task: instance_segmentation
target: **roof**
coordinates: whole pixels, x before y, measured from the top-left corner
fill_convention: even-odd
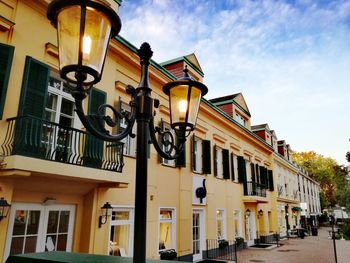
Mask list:
[[[165,66],[177,63],[178,62],[182,61],[186,62],[187,65],[197,72],[200,76],[204,77],[204,74],[197,58],[195,54],[193,53],[187,55],[178,57],[161,63],[159,64],[164,67]]]
[[[264,129],[270,132],[270,129],[267,123],[263,124],[260,124],[251,126],[251,130],[253,131],[262,130]]]
[[[233,94],[225,96],[212,99],[209,100],[209,101],[217,106],[234,103],[233,104],[235,105],[246,114],[247,114],[247,116],[251,117],[251,115],[248,107],[242,94],[243,93],[235,93],[237,94]]]

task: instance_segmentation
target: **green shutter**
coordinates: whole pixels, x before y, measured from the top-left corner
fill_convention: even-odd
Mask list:
[[[196,171],[196,163],[195,148],[195,135],[193,134],[191,138],[191,161],[192,171]]]
[[[0,43],[0,121],[2,118],[7,90],[10,73],[12,62],[14,51],[14,47]]]
[[[103,149],[104,141],[95,137],[91,134],[87,134],[85,143],[84,156],[84,165],[90,167],[96,168],[100,168],[102,164],[103,156]],[[90,91],[88,105],[88,114],[97,114],[99,106],[106,103],[106,92],[100,90],[96,88],[92,88]]]
[[[222,154],[223,174],[223,178],[226,179],[230,179],[230,172],[229,155],[229,150],[225,149],[222,149]]]
[[[231,158],[230,157],[231,161],[231,173],[232,177],[231,178],[233,182],[235,179],[235,172],[234,159],[234,155],[232,152],[230,156]]]
[[[254,163],[251,163],[251,173],[252,181],[255,182],[256,182],[255,171],[255,167]]]
[[[255,164],[256,170],[255,168],[256,174],[256,181],[259,185],[261,182],[260,174],[259,165],[257,164]]]
[[[186,167],[186,142],[184,142],[183,147],[183,151],[182,151],[177,159],[175,159],[175,163],[176,167]],[[176,143],[178,147],[180,145],[180,141],[177,135],[176,136]]]
[[[274,191],[274,185],[273,176],[273,172],[272,170],[268,170],[269,182],[269,189],[270,191]]]
[[[237,156],[238,168],[238,179],[239,183],[243,183],[247,181],[246,176],[246,166],[245,161],[243,157],[244,156]]]
[[[27,56],[22,84],[21,96],[19,106],[18,115],[21,116],[27,115],[36,117],[43,118],[45,106],[46,106],[47,90],[50,72],[50,68],[46,65],[32,58]]]
[[[208,140],[202,140],[202,170],[203,174],[210,174],[211,172],[211,142]]]
[[[21,94],[18,112],[18,116],[26,116],[37,117],[35,118],[22,118],[16,121],[15,132],[15,136],[13,150],[13,154],[17,154],[22,155],[39,158],[44,158],[46,154],[46,145],[42,143],[42,139],[43,125],[42,121],[46,104],[47,94],[47,90],[50,72],[50,68],[45,64],[32,58],[27,56],[23,76]]]
[[[217,174],[217,147],[215,144],[213,147],[213,152],[214,168],[214,175],[216,178]]]

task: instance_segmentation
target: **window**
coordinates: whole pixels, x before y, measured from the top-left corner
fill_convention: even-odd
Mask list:
[[[225,211],[223,209],[219,209],[216,211],[217,215],[217,239],[219,240],[224,239],[226,238],[225,227],[226,227],[225,220]]]
[[[50,155],[55,156],[55,160],[61,160],[63,157],[63,153],[72,153],[72,146],[71,131],[67,131],[67,128],[77,127],[77,117],[76,119],[74,109],[75,109],[73,97],[68,92],[68,87],[55,71],[50,71],[50,75],[48,84],[46,104],[44,110],[44,119],[49,122],[59,124],[59,126],[44,123],[43,126],[42,143],[48,145],[47,149],[51,150]]]
[[[109,245],[109,255],[114,256],[132,256],[133,240],[133,209],[129,208],[113,208],[111,220],[110,234]]]
[[[193,162],[192,164],[193,172],[202,173],[202,140],[194,136],[193,137],[193,150],[192,148],[193,154]]]
[[[211,144],[209,140],[204,140],[199,138],[194,135],[192,137],[192,171],[196,173],[204,174],[208,174],[211,173],[211,153],[210,148],[211,148],[210,144]]]
[[[242,226],[241,215],[241,211],[239,209],[235,209],[233,213],[234,230],[234,238],[241,237],[242,237]]]
[[[237,113],[236,114],[236,121],[243,126],[245,126],[246,121],[244,117]]]
[[[173,129],[171,129],[170,124],[162,122],[162,126],[163,131],[168,131],[172,134],[171,135],[167,133],[168,134],[165,134],[164,140],[167,141],[167,140],[172,141],[173,138],[175,141],[175,133]],[[170,166],[175,166],[175,160],[169,160],[165,158],[161,158],[161,160],[162,164]],[[166,151],[170,149],[172,147],[169,145],[162,145],[163,151]]]
[[[235,154],[231,153],[231,175],[232,181],[237,182],[238,182],[238,169],[237,156]]]
[[[161,251],[167,249],[175,249],[175,243],[176,245],[175,239],[175,235],[176,231],[175,227],[176,223],[175,218],[175,209],[169,208],[162,208],[160,209],[159,218],[159,251]]]
[[[121,142],[124,143],[124,147],[123,151],[124,155],[135,157],[136,155],[136,138],[137,137],[133,138],[129,135],[125,137]],[[125,111],[129,113],[131,112],[131,109],[129,105],[120,101],[118,102],[121,103],[121,108]],[[119,130],[120,128],[119,133],[127,127],[127,123],[125,119],[123,119],[120,121]],[[136,122],[132,129],[133,134],[136,134],[136,126],[137,128]]]
[[[230,177],[230,173],[229,156],[229,152],[227,149],[223,149],[215,145],[214,146],[214,174],[217,178],[224,179],[229,179]]]
[[[15,47],[0,43],[0,119],[1,121],[2,117],[5,101],[10,73],[12,62],[14,52],[14,48]]]

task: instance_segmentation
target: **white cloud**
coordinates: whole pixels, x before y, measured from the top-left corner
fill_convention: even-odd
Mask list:
[[[325,155],[329,155],[343,163],[345,152],[349,150],[350,124],[347,117],[349,110],[350,94],[349,90],[350,76],[349,72],[350,64],[350,1],[315,1],[299,0],[293,5],[288,1],[263,0],[257,1],[240,0],[234,1],[194,1],[146,0],[137,2],[124,0],[122,4],[121,11],[123,26],[121,34],[138,47],[145,39],[150,43],[154,52],[154,59],[159,62],[195,52],[205,74],[205,82],[209,87],[209,98],[242,91],[248,103],[255,124],[268,122],[276,131],[279,138],[289,141],[296,150],[313,149]]]

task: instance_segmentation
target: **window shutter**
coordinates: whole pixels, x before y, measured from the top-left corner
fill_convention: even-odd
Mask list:
[[[244,156],[237,156],[238,168],[238,179],[239,183],[247,182],[246,181],[246,166],[245,161],[243,157]]]
[[[16,122],[14,139],[13,154],[19,154],[32,157],[40,158],[44,158],[46,154],[46,145],[42,145],[42,139],[43,125],[42,121],[46,104],[48,82],[49,80],[50,68],[45,64],[27,56],[26,59],[22,84],[21,94],[18,112],[19,117],[24,115],[37,117],[39,119],[23,119]]]
[[[164,123],[162,117],[159,123],[159,125],[160,131],[162,131],[163,133],[164,129]],[[163,146],[160,134],[158,138],[159,147],[162,149],[163,149]],[[159,155],[161,154],[158,154],[159,162],[162,163],[163,163],[163,158]]]
[[[229,150],[225,149],[222,149],[223,169],[223,178],[226,179],[230,179],[230,174],[229,157]]]
[[[251,171],[252,181],[255,182],[256,182],[255,171],[255,164],[253,163],[251,163]]]
[[[214,176],[217,176],[217,146],[215,145],[214,144],[213,151],[214,167]]]
[[[264,167],[262,166],[259,167],[260,177],[260,184],[265,185],[266,183],[264,175]]]
[[[176,167],[186,167],[186,141],[183,146],[183,151],[182,151],[177,159],[175,159],[175,163]],[[181,145],[179,143],[179,139],[177,135],[176,136],[176,142],[177,146]]]
[[[231,178],[233,182],[235,179],[235,170],[234,159],[234,155],[232,152],[230,156],[231,158],[230,157],[231,161],[231,173],[232,177]]]
[[[14,47],[9,45],[7,45],[0,43],[0,121],[2,118],[7,90],[10,73],[12,62],[14,51]]]
[[[103,158],[103,149],[104,141],[95,137],[91,134],[87,134],[85,143],[84,156],[84,164],[85,166],[97,168],[101,167]],[[106,103],[106,92],[93,87],[90,91],[88,105],[88,114],[90,115],[97,114],[99,106]]]
[[[210,174],[211,172],[211,142],[208,140],[202,140],[202,170],[203,174]]]
[[[192,171],[196,171],[196,163],[195,148],[195,135],[192,135],[191,142],[191,159]]]
[[[269,189],[270,191],[274,191],[274,185],[273,176],[273,172],[272,170],[268,170],[269,182]]]
[[[27,56],[22,84],[21,96],[20,101],[18,113],[19,116],[29,115],[34,117],[43,118],[44,113],[44,109],[46,105],[47,92],[50,70],[48,66],[32,58]]]
[[[117,101],[115,103],[115,107],[117,110],[117,111],[121,113],[122,109],[122,101],[120,96],[119,96]],[[121,132],[120,127],[121,129],[120,124],[120,119],[116,117],[115,116],[116,120],[115,118],[116,124],[116,129],[117,133]]]

